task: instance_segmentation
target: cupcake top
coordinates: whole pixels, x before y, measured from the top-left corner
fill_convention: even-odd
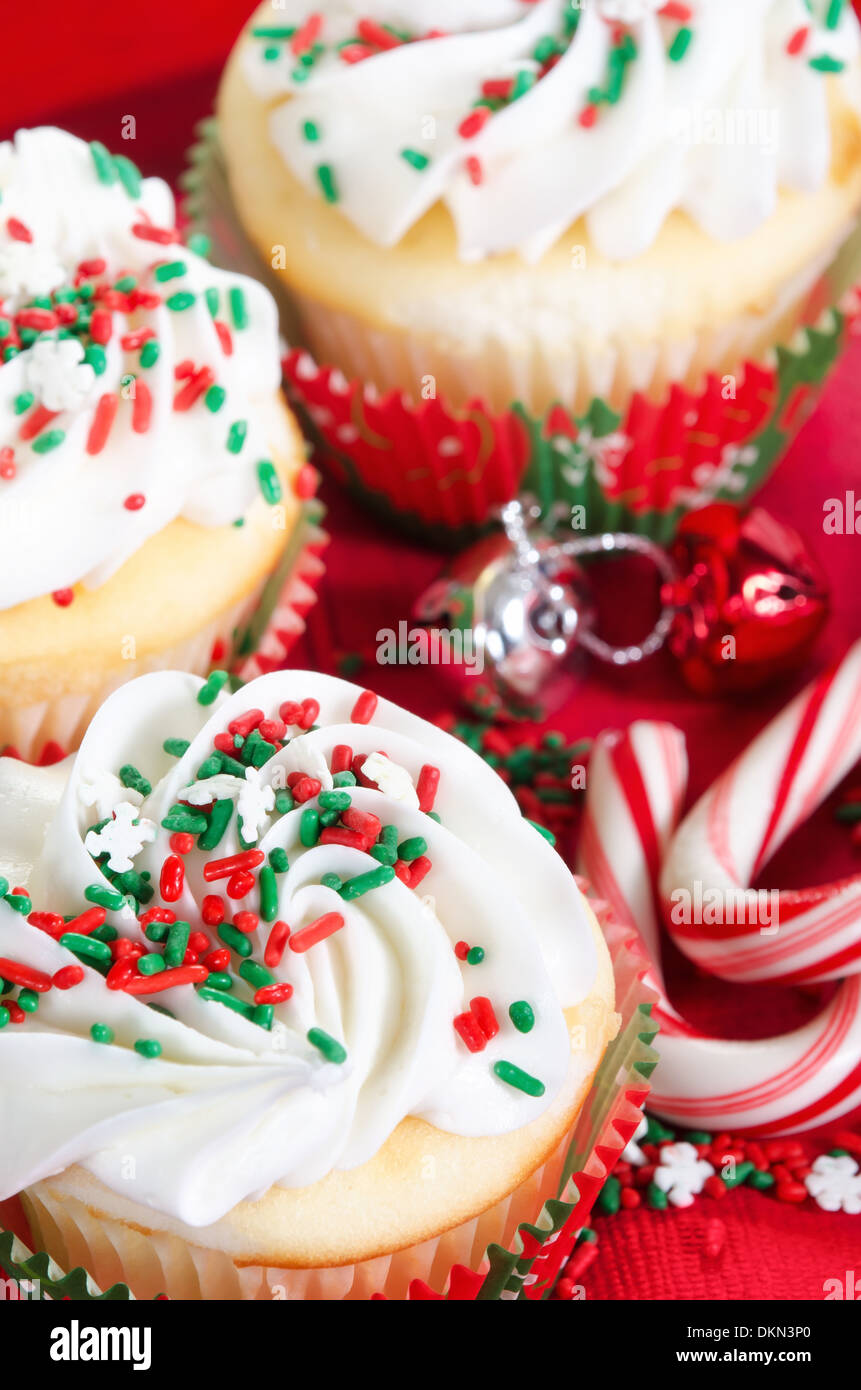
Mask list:
[[[851,99],[858,102],[859,25],[850,4],[839,0],[422,0],[288,0],[277,7],[262,5],[251,25],[245,72],[258,96],[273,104],[270,137],[292,173],[376,243],[393,246],[441,199],[455,220],[460,256],[468,260],[514,250],[536,261],[585,213],[592,242],[609,258],[635,257],[651,244],[674,208],[688,213],[709,236],[723,240],[748,235],[774,211],[780,189],[815,190],[827,181],[832,156],[826,75],[848,73]]]
[[[65,603],[75,582],[98,586],[151,536],[179,516],[206,526],[228,524],[244,516],[263,490],[273,492],[272,433],[259,418],[280,387],[277,314],[271,297],[258,283],[214,269],[194,246],[181,243],[171,191],[160,179],[142,179],[131,160],[54,128],[19,131],[13,141],[0,144],[0,540],[4,560],[0,574],[0,610],[49,592]]]
[[[27,883],[0,883],[0,1198],[78,1162],[113,1189],[193,1225],[207,1224],[273,1185],[301,1186],[371,1159],[404,1117],[417,1116],[452,1134],[489,1137],[519,1129],[544,1112],[565,1082],[579,1043],[569,1035],[564,1010],[588,996],[598,969],[587,909],[565,865],[487,764],[448,734],[338,678],[295,672],[265,675],[230,697],[218,672],[206,681],[174,672],[147,675],[122,687],[103,704],[71,766],[39,770],[6,760],[0,780],[0,845]]]

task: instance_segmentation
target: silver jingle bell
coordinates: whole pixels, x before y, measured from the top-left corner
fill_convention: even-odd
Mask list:
[[[416,617],[426,625],[446,619],[462,633],[469,632],[479,665],[511,704],[533,705],[539,696],[546,701],[552,682],[569,668],[579,647],[618,667],[644,660],[662,646],[673,622],[674,610],[666,607],[651,634],[637,646],[612,647],[594,632],[595,610],[587,577],[578,562],[579,556],[628,551],[646,555],[656,565],[665,583],[676,579],[675,567],[662,549],[642,537],[621,533],[556,540],[538,526],[538,508],[527,511],[518,499],[505,505],[500,513],[503,530],[481,540],[455,561],[445,577],[430,587],[416,605]]]

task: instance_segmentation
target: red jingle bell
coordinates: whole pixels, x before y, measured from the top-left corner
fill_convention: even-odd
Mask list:
[[[681,576],[666,596],[679,610],[668,642],[687,685],[699,695],[717,695],[755,690],[794,670],[805,660],[829,613],[830,600],[824,575],[797,532],[759,507],[743,514],[730,504],[715,503],[684,517],[671,552]]]

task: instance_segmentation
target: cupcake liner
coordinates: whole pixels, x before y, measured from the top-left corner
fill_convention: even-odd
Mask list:
[[[715,499],[744,504],[767,478],[812,409],[859,316],[861,302],[852,290],[861,276],[861,227],[787,286],[769,311],[681,342],[593,354],[574,345],[551,359],[537,351],[515,361],[503,342],[488,342],[480,360],[460,356],[456,343],[442,352],[408,331],[377,331],[354,317],[289,294],[246,237],[232,205],[214,120],[202,124],[186,178],[190,216],[212,239],[215,259],[253,273],[269,285],[283,310],[285,330],[296,345],[284,361],[289,393],[328,468],[353,494],[406,530],[441,543],[463,543],[492,520],[494,508],[524,491],[535,496],[544,508],[582,506],[579,531],[626,529],[666,544],[685,513]],[[434,398],[416,401],[392,384],[407,379],[434,380]],[[725,378],[731,372],[736,384],[729,400]]]
[[[275,573],[251,594],[221,614],[192,637],[143,658],[126,663],[121,673],[115,672],[94,689],[71,693],[38,703],[0,710],[0,752],[27,760],[53,762],[77,746],[95,712],[114,689],[129,680],[155,670],[178,669],[205,676],[213,665],[227,665],[240,680],[280,666],[304,628],[304,618],[316,598],[315,587],[323,571],[320,555],[328,539],[317,523],[322,517],[322,504],[308,501]]]
[[[542,1299],[548,1296],[604,1181],[639,1123],[657,1057],[651,1045],[658,1027],[649,1015],[656,996],[644,981],[647,965],[635,936],[602,915],[616,983],[620,1031],[607,1049],[585,1103],[570,1134],[545,1163],[509,1196],[483,1213],[433,1239],[387,1256],[344,1267],[299,1270],[237,1265],[223,1252],[194,1246],[171,1234],[149,1234],[93,1212],[82,1202],[54,1193],[49,1179],[28,1191],[23,1200],[35,1237],[62,1267],[79,1266],[101,1288],[129,1283],[139,1298],[153,1298],[164,1292],[173,1299],[238,1300],[364,1300],[375,1296],[398,1300]],[[6,1263],[8,1246],[0,1242],[0,1262]]]

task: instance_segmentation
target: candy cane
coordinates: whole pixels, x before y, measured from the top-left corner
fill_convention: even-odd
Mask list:
[[[636,925],[654,962],[656,983],[660,986],[659,922],[679,900],[678,889],[704,901],[708,890],[733,902],[783,840],[800,824],[861,757],[861,642],[834,671],[821,678],[794,700],[701,799],[666,848],[684,793],[687,773],[683,737],[671,726],[641,721],[624,733],[601,736],[592,754],[579,869],[620,918]],[[706,1037],[682,1020],[663,995],[661,1006],[660,1064],[650,1104],[659,1115],[689,1127],[726,1128],[762,1137],[800,1131],[832,1121],[861,1104],[861,888],[858,876],[818,889],[779,894],[777,930],[770,936],[748,923],[708,928],[667,920],[677,944],[703,967],[728,979],[814,982],[851,974],[824,1011],[804,1027],[780,1038],[742,1043]]]

